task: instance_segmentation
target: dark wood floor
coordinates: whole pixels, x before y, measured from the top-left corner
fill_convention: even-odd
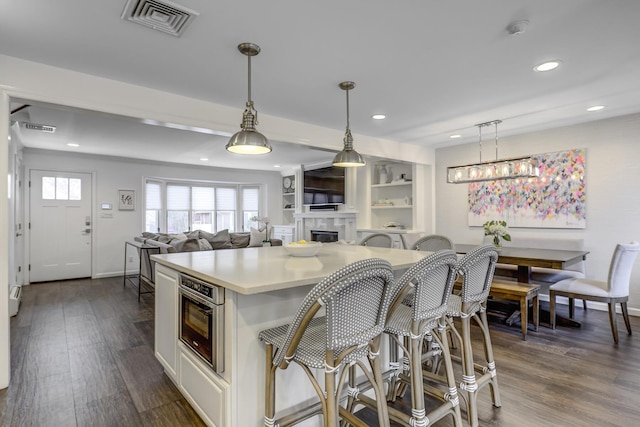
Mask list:
[[[166,376],[153,355],[153,294],[143,295],[140,304],[132,287],[123,288],[121,278],[94,280],[78,280],[25,286],[19,315],[11,319],[11,353],[12,379],[10,388],[0,391],[0,426],[202,426],[202,422]],[[519,325],[507,326],[495,321],[491,326],[502,399],[502,408],[492,408],[487,388],[480,394],[480,426],[640,426],[640,340],[638,336],[627,336],[620,318],[620,344],[613,345],[606,313],[593,310],[585,312],[577,308],[576,318],[584,323],[581,328],[560,328],[554,331],[543,325],[537,334],[531,330],[526,341],[521,340]],[[640,335],[640,318],[632,318],[632,326]],[[362,410],[372,426],[376,417]],[[443,419],[438,426],[451,426],[451,420]],[[397,404],[406,408],[406,400]]]
[[[153,294],[143,295],[140,304],[132,287],[123,288],[122,277],[96,280],[89,279],[47,283],[25,286],[19,314],[11,319],[11,382],[8,389],[0,391],[0,426],[204,426],[197,415],[166,376],[153,354]]]

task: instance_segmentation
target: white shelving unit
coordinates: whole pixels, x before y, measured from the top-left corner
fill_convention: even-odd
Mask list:
[[[413,211],[414,189],[412,180],[414,173],[412,164],[393,161],[381,160],[375,163],[371,169],[371,228],[383,228],[385,224],[392,222],[403,226],[407,229],[413,229]]]

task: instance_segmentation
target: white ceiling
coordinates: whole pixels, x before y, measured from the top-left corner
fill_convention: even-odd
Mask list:
[[[331,0],[304,2],[297,0],[247,1],[179,0],[175,3],[200,13],[179,38],[121,19],[126,0],[96,1],[60,0],[0,1],[0,53],[29,60],[153,88],[238,108],[238,124],[246,98],[246,58],[235,49],[241,41],[259,43],[263,51],[253,59],[253,96],[258,112],[344,131],[345,120],[345,93],[338,88],[339,81],[352,80],[358,85],[350,95],[352,131],[358,134],[432,147],[478,140],[475,124],[501,118],[500,135],[504,136],[640,112],[640,1],[636,0],[448,0]],[[221,148],[229,137],[167,129],[119,119],[102,115],[34,105],[27,110],[32,121],[58,126],[57,136],[20,130],[25,145],[66,150],[60,143],[67,140],[83,141],[76,150],[104,154],[148,158],[158,152],[173,148],[170,158],[191,160],[213,144],[218,148],[203,154],[234,166],[268,169],[278,162],[300,164],[299,155],[312,154],[328,160],[333,156],[303,147],[276,147],[273,154],[252,161],[247,157],[231,157]],[[550,59],[562,59],[562,66],[553,72],[535,73],[533,66]],[[510,36],[506,27],[517,20],[529,20],[526,33]],[[599,104],[607,106],[603,111],[588,113],[585,108]],[[386,113],[388,119],[376,122],[369,117],[375,113]],[[354,147],[367,144],[366,138],[359,138]],[[454,132],[463,136],[456,141],[448,139]]]

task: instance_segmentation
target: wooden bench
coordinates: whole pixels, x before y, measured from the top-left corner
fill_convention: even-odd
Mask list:
[[[528,321],[528,310],[529,302],[532,301],[533,315],[533,321],[534,329],[537,333],[539,324],[539,295],[540,285],[504,281],[494,279],[491,286],[490,293],[490,297],[497,299],[503,299],[517,301],[520,303],[520,307],[519,314],[521,318],[523,340],[526,340]],[[518,310],[508,318],[512,319],[518,315]]]

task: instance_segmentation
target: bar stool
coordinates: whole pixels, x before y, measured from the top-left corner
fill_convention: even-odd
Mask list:
[[[339,404],[349,366],[359,366],[375,392],[380,427],[388,426],[389,422],[379,353],[380,341],[393,293],[393,272],[389,262],[374,258],[353,263],[340,269],[317,284],[307,295],[291,323],[259,332],[259,339],[266,343],[265,396],[265,427],[292,425],[321,412],[326,426],[337,426],[340,416],[349,424],[356,426],[367,425]],[[304,370],[318,395],[321,410],[306,408],[279,420],[275,419],[276,372],[278,368],[286,370],[291,362],[295,362]],[[312,368],[324,370],[324,389],[312,372]],[[314,317],[323,306],[326,314],[320,317]],[[368,356],[368,366],[362,361]]]
[[[468,423],[473,427],[478,426],[477,395],[480,389],[489,383],[491,391],[493,406],[501,407],[497,376],[486,312],[486,303],[492,281],[498,254],[493,245],[484,245],[473,249],[469,252],[459,261],[457,270],[462,279],[462,289],[460,295],[452,295],[449,301],[447,312],[447,321],[449,329],[461,344],[462,381],[460,387],[462,394],[466,401]],[[471,318],[474,318],[482,331],[485,360],[482,364],[475,362],[471,344]],[[460,333],[456,328],[453,321],[454,317],[460,319]],[[476,371],[481,372],[480,376],[476,379]]]
[[[390,418],[407,426],[424,427],[430,425],[449,414],[453,416],[454,426],[462,426],[462,422],[456,385],[449,349],[445,315],[456,276],[457,256],[453,250],[441,250],[414,264],[398,281],[396,288],[398,294],[395,301],[403,301],[402,305],[395,303],[390,312],[385,331],[402,350],[406,361],[399,369],[398,375],[392,376],[389,388],[393,396],[402,383],[411,385],[411,399],[412,405],[411,416],[389,407]],[[444,364],[445,370],[444,378],[439,378],[447,384],[447,389],[443,391],[425,380],[432,376],[430,372],[423,370],[423,363],[437,355]],[[443,402],[427,413],[425,408],[425,392],[433,395]],[[428,334],[439,346],[430,346],[431,341],[424,341]]]

